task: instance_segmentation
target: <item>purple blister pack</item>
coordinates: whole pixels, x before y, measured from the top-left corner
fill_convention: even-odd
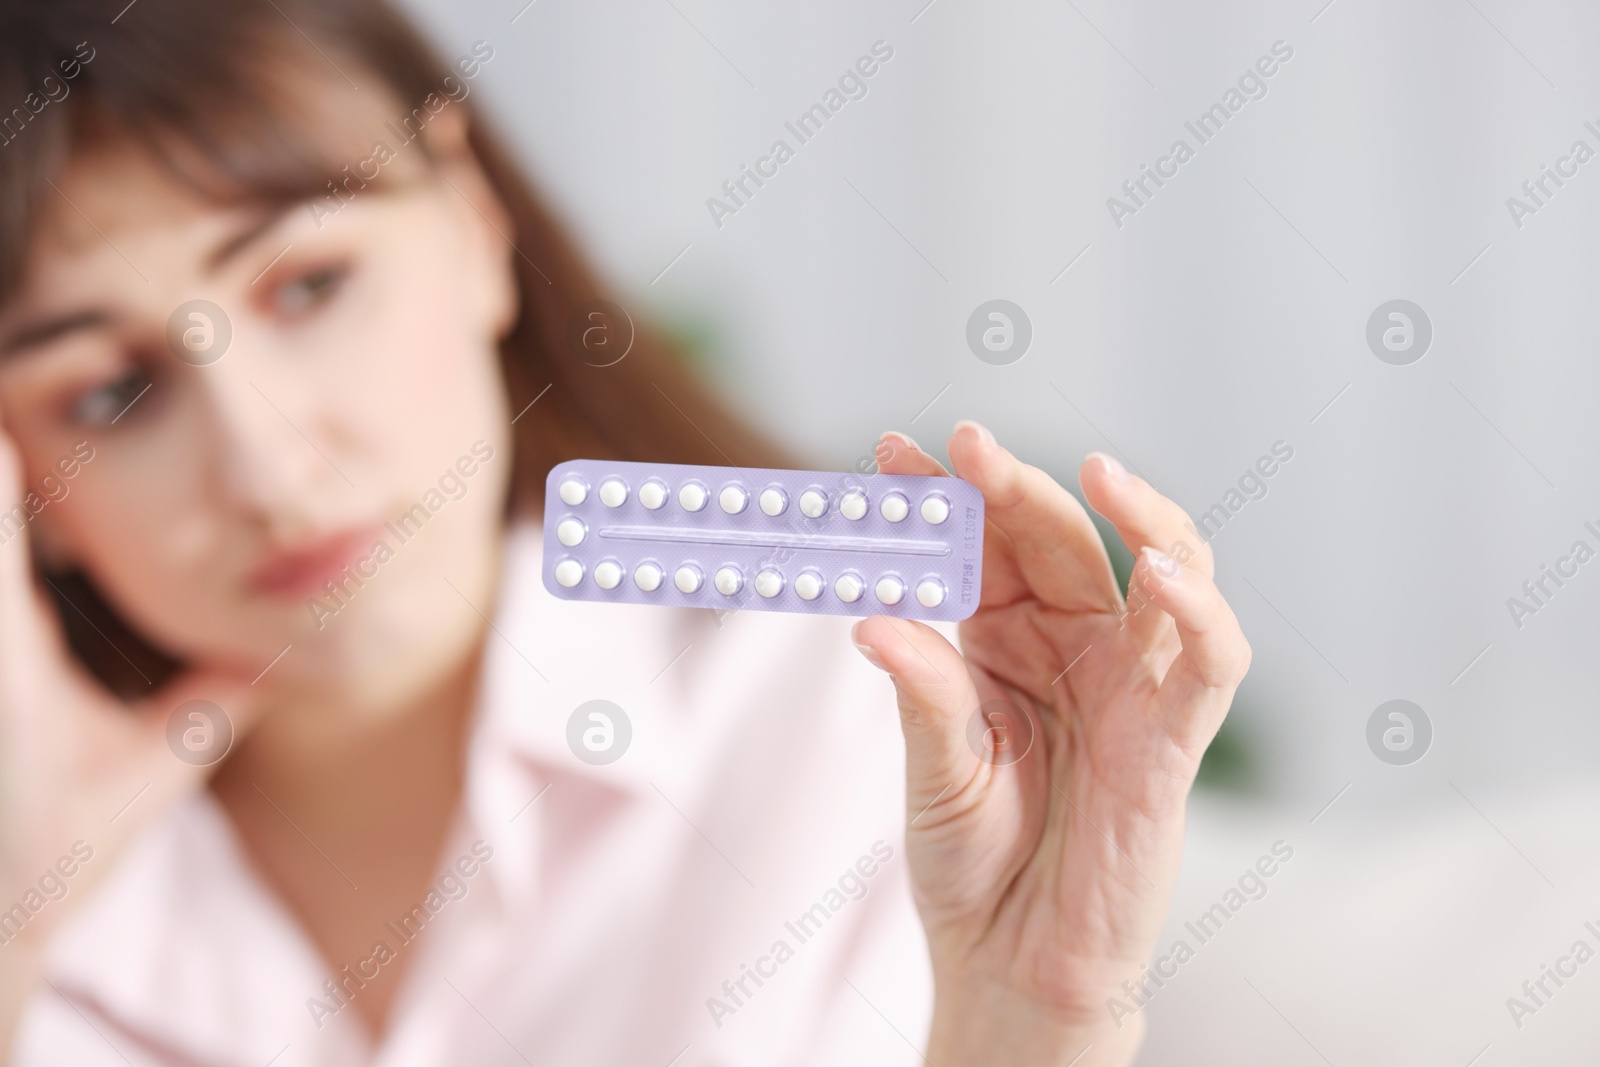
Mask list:
[[[547,478],[544,523],[543,583],[561,599],[687,607],[861,616],[886,614],[929,621],[959,621],[977,610],[980,588],[985,506],[978,488],[958,478],[607,461],[578,459],[553,466]]]

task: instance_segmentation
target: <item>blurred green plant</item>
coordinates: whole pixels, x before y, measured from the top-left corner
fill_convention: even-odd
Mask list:
[[[703,376],[725,368],[726,360],[724,332],[720,320],[715,316],[681,305],[664,308],[654,308],[650,323],[675,354],[687,365]]]

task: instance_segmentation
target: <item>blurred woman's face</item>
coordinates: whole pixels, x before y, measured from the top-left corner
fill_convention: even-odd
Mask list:
[[[463,117],[446,109],[426,132],[441,159],[431,166],[416,143],[399,149],[379,180],[345,195],[337,214],[324,199],[280,211],[216,206],[175,181],[135,144],[108,144],[79,152],[58,176],[38,223],[23,289],[0,312],[0,417],[23,455],[26,481],[45,503],[26,524],[32,543],[54,564],[80,566],[133,626],[181,659],[259,672],[288,648],[269,676],[278,685],[368,685],[403,691],[463,651],[489,609],[512,449],[496,346],[517,310],[508,246],[497,230],[498,207],[465,147]],[[371,136],[347,137],[351,168],[371,154]],[[0,533],[19,519],[0,514]]]

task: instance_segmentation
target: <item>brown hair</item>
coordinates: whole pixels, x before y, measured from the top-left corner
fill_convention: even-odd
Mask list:
[[[283,90],[284,58],[327,64],[345,77],[376,78],[408,110],[446,93],[447,79],[461,80],[385,0],[138,0],[6,0],[0,23],[0,303],[9,298],[21,282],[33,222],[51,191],[49,180],[72,152],[109,133],[134,137],[198,193],[217,200],[289,204],[322,197],[340,169],[317,152],[306,129],[317,119]],[[625,359],[599,367],[583,348],[571,323],[608,293],[535,193],[498,137],[469,109],[469,141],[494,191],[509,212],[521,314],[500,348],[513,413],[539,398],[538,406],[515,425],[513,506],[538,506],[549,466],[575,456],[747,466],[789,466],[785,453],[729,413],[660,339],[637,326]],[[95,673],[120,694],[143,693],[176,665],[123,624],[82,574],[52,576],[70,642]]]

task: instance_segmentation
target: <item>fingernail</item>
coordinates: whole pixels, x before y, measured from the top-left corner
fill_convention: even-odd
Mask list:
[[[889,670],[876,651],[871,647],[856,641],[855,646],[869,663],[875,667],[886,672]]]
[[[892,430],[886,430],[880,437],[880,443],[892,439],[896,439],[907,448],[916,451],[921,451],[916,442],[906,434],[900,431]]]
[[[1108,477],[1119,483],[1128,482],[1129,475],[1125,468],[1115,459],[1106,453],[1096,452],[1090,454],[1098,459]]]
[[[1154,570],[1164,579],[1171,580],[1177,577],[1180,572],[1179,566],[1172,557],[1152,546],[1145,546],[1142,551],[1150,566]]]
[[[854,645],[867,661],[875,667],[886,672],[888,669],[875,649],[861,642],[856,636],[861,623],[859,622],[852,627],[851,634]]]
[[[921,451],[916,443],[908,436],[897,431],[885,431],[881,436],[874,453],[875,459],[879,466],[890,460],[900,451],[916,452]]]
[[[962,419],[956,423],[954,428],[957,433],[965,427],[970,427],[978,436],[983,443],[992,446],[996,444],[994,436],[987,428],[972,420]]]

